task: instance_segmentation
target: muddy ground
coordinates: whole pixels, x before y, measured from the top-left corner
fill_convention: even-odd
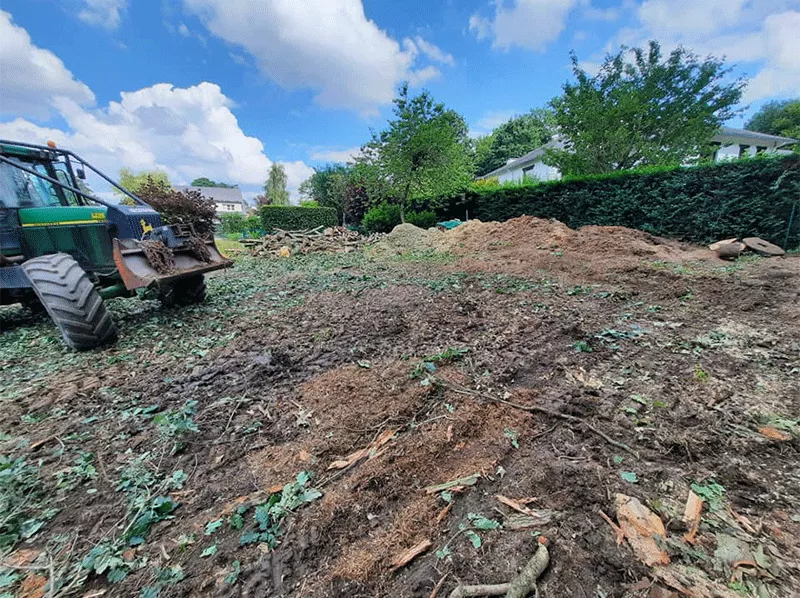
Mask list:
[[[509,582],[532,555],[541,536],[547,537],[551,564],[537,585],[541,597],[795,596],[800,583],[800,256],[721,262],[711,252],[624,229],[591,227],[575,232],[555,223],[522,218],[505,224],[475,224],[418,246],[388,244],[378,251],[272,259],[240,256],[235,267],[210,278],[208,303],[177,311],[139,299],[110,301],[123,335],[117,346],[79,355],[65,350],[48,321],[16,307],[0,310],[2,563],[0,591],[12,596],[446,596],[459,584]],[[652,565],[627,534],[617,535],[619,494],[637,499],[666,526],[655,547],[670,564]],[[688,541],[684,510],[691,491],[703,501],[697,536]],[[406,565],[397,562],[404,551],[417,545],[423,551]]]

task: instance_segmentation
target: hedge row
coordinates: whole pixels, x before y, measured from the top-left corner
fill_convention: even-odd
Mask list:
[[[514,186],[475,187],[458,197],[446,199],[440,216],[464,218],[465,212],[471,217],[486,221],[503,221],[523,215],[557,219],[573,228],[589,225],[617,225],[640,229],[655,234],[703,244],[726,238],[756,236],[788,248],[800,247],[800,156],[760,158],[702,166],[616,173],[609,175]]]
[[[311,229],[320,226],[329,227],[336,226],[338,222],[337,211],[333,208],[318,208],[291,206],[275,206],[267,205],[260,208],[260,215],[264,230],[270,232],[276,228],[287,230],[296,230]]]

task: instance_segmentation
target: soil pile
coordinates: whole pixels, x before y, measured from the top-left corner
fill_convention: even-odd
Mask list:
[[[408,223],[404,223],[397,226],[380,242],[375,245],[373,251],[377,256],[399,255],[436,249],[444,233],[435,229],[422,229]]]

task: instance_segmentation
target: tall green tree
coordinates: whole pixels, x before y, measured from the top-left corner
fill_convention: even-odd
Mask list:
[[[539,108],[514,117],[494,130],[490,135],[479,139],[476,144],[476,174],[480,176],[499,168],[507,163],[509,159],[517,158],[547,143],[552,137],[555,123],[552,111],[544,108]]]
[[[356,162],[373,166],[378,174],[377,183],[389,199],[400,206],[402,219],[411,201],[418,198],[450,195],[466,187],[471,180],[474,167],[471,144],[465,120],[460,114],[435,101],[426,90],[416,97],[409,96],[407,84],[402,84],[394,101],[394,119],[390,120],[385,130],[373,133],[373,139],[366,144]]]
[[[303,200],[316,202],[320,207],[331,207],[336,209],[341,223],[349,182],[349,167],[339,164],[330,164],[321,168],[317,168],[311,176],[299,186],[299,192]]]
[[[155,170],[149,171],[145,170],[135,173],[130,168],[121,168],[119,176],[119,184],[123,187],[134,194],[138,194],[150,182],[165,186],[168,188],[171,186],[167,173],[160,170]],[[128,197],[115,188],[114,193],[120,196]]]
[[[210,179],[206,177],[201,177],[193,180],[190,184],[192,186],[201,187],[224,188],[236,188],[238,185],[233,185],[222,182],[217,182]]]
[[[748,130],[796,139],[800,139],[800,98],[791,100],[767,102],[744,126]]]
[[[266,196],[268,197],[272,205],[283,206],[289,205],[289,193],[287,190],[287,183],[288,181],[284,166],[276,162],[272,164],[266,183],[264,187]]]
[[[574,52],[571,56],[576,82],[563,85],[563,95],[551,101],[557,127],[566,147],[562,150],[549,150],[546,161],[566,175],[594,174],[648,165],[678,165],[698,157],[722,123],[740,112],[736,107],[745,86],[744,80],[729,81],[730,70],[722,60],[711,57],[703,59],[683,48],[674,49],[665,59],[657,42],[651,41],[648,48],[623,49],[615,55],[608,55],[596,76],[591,76],[582,69]]]

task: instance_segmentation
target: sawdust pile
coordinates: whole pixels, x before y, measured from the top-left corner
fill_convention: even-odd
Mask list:
[[[397,226],[381,241],[374,246],[373,250],[376,255],[400,255],[417,252],[421,252],[439,249],[445,234],[436,229],[422,229],[408,223],[404,223]]]
[[[432,250],[442,253],[449,253],[460,260],[461,266],[468,270],[494,271],[517,275],[527,275],[538,269],[551,269],[567,276],[572,273],[590,278],[604,278],[607,274],[635,270],[644,262],[669,262],[676,263],[717,261],[716,255],[708,249],[655,236],[642,231],[618,226],[588,226],[575,230],[558,221],[524,216],[504,222],[483,222],[475,219],[448,231],[423,230],[408,224],[401,225],[375,246],[375,254],[380,256],[413,254]]]

